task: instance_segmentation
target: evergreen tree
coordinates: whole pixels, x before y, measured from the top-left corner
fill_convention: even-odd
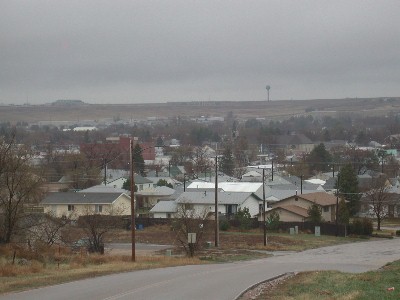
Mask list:
[[[349,212],[345,201],[342,197],[339,202],[338,213],[338,223],[341,224],[349,224]]]
[[[143,151],[138,142],[134,147],[133,152],[134,171],[134,172],[143,176],[145,175],[145,165],[143,157],[142,152]]]
[[[350,215],[353,216],[358,212],[359,208],[360,197],[358,185],[358,181],[356,173],[350,164],[346,164],[348,165],[343,166],[340,171],[338,175],[338,180],[335,187],[339,190],[339,194],[343,195],[344,199],[348,201],[347,205]]]
[[[307,212],[308,216],[308,220],[311,222],[316,223],[320,223],[322,220],[322,213],[321,209],[318,205],[314,203],[308,208]]]
[[[123,189],[124,189],[128,191],[130,191],[131,183],[131,178],[129,178],[123,183],[122,188]],[[134,192],[137,192],[138,189],[136,184],[135,187]]]
[[[173,188],[173,185],[172,184],[167,182],[166,180],[162,179],[161,179],[157,182],[157,186],[165,186],[171,188]]]
[[[310,167],[311,171],[315,171],[319,172],[320,171],[322,172],[329,171],[330,168],[329,165],[332,161],[332,157],[330,153],[326,150],[325,145],[321,143],[313,149],[310,153],[307,158],[307,161]]]
[[[223,155],[220,159],[220,170],[226,174],[226,175],[233,176],[234,172],[234,169],[235,165],[233,156],[232,149],[230,146],[226,146]]]

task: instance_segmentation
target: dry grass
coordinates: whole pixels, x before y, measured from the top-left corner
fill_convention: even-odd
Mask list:
[[[184,265],[206,263],[196,258],[157,256],[136,256],[136,262],[131,262],[131,256],[121,255],[104,255],[92,254],[88,255],[74,254],[61,254],[58,258],[53,260],[47,256],[43,261],[43,255],[37,258],[42,261],[32,259],[33,253],[20,251],[13,263],[13,256],[14,252],[13,247],[8,246],[4,247],[0,247],[1,256],[0,261],[0,293],[21,290],[86,278],[103,275],[122,272],[148,269],[153,268],[160,268]],[[53,252],[59,251],[53,248]]]

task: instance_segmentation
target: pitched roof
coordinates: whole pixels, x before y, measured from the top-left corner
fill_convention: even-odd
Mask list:
[[[307,209],[305,209],[301,207],[294,205],[286,205],[284,206],[279,206],[272,209],[283,209],[295,214],[299,215],[303,217],[308,217],[308,213]]]
[[[220,182],[217,187],[227,192],[255,192],[260,189],[261,186],[262,188],[262,182]],[[191,189],[196,189],[215,188],[215,183],[211,182],[194,181],[186,188]]]
[[[215,204],[215,193],[211,192],[212,193],[206,192],[183,192],[176,200],[177,203],[182,203],[205,204]],[[240,205],[244,202],[252,195],[256,198],[256,195],[252,193],[238,192],[218,192],[218,204],[236,204]]]
[[[177,212],[177,203],[174,201],[159,201],[151,210],[150,208],[150,213],[163,213],[161,212],[170,213]]]
[[[117,200],[122,194],[129,198],[126,194],[120,193],[88,193],[66,192],[56,192],[48,194],[42,201],[41,204],[66,204],[64,205],[73,204],[110,204]]]
[[[146,190],[138,191],[135,193],[136,195],[151,196],[170,196],[174,194],[175,192],[175,190],[171,188],[164,186],[158,186],[155,188]]]
[[[304,199],[322,206],[333,205],[335,205],[337,201],[337,199],[334,195],[323,192],[317,192],[313,193],[298,195],[298,197]]]
[[[119,194],[123,193],[127,193],[128,191],[125,190],[120,188],[109,185],[97,185],[95,186],[89,187],[89,188],[77,191],[77,193],[119,193]]]

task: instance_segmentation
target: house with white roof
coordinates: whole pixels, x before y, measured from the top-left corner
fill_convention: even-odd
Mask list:
[[[149,211],[153,218],[172,218],[176,215],[178,205],[176,201],[170,200],[161,200],[152,208]]]
[[[248,208],[249,212],[252,217],[256,215],[260,212],[260,208],[259,204],[260,198],[255,194],[251,192],[218,192],[218,213],[225,215],[228,217],[235,215],[240,209]],[[202,192],[184,192],[175,200],[177,204],[186,207],[184,208],[194,210],[198,214],[203,214],[205,211],[213,215],[215,211],[215,193],[206,191]]]
[[[143,214],[144,213],[148,213],[150,209],[154,206],[161,200],[170,199],[171,197],[175,192],[175,190],[165,186],[157,186],[157,187],[140,191],[135,192],[136,204],[137,209]]]

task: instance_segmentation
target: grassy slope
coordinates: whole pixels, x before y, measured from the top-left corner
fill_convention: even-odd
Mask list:
[[[400,299],[400,283],[399,279],[400,273],[400,261],[396,261],[377,271],[372,271],[360,274],[350,274],[334,271],[312,272],[306,272],[298,274],[275,288],[267,295],[262,295],[257,299],[275,299],[279,300],[296,299],[349,299]],[[394,288],[394,290],[388,290],[388,288]]]

